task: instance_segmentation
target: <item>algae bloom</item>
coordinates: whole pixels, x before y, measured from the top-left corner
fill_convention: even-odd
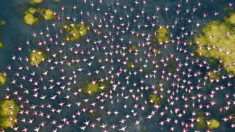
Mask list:
[[[208,127],[210,130],[218,128],[220,125],[219,121],[217,121],[217,120],[212,118],[212,119],[209,120],[209,123]]]
[[[69,25],[64,25],[62,26],[62,30],[65,36],[65,41],[69,42],[73,42],[80,39],[82,37],[86,35],[87,33],[87,29],[85,25],[81,24],[71,24]]]
[[[7,80],[6,76],[1,72],[0,73],[0,85],[3,85],[1,86],[5,85],[5,84]]]
[[[2,20],[0,20],[0,25],[2,26],[6,24],[6,21]]]
[[[220,125],[219,121],[217,121],[217,120],[213,118],[211,119],[207,122],[204,116],[200,115],[202,116],[198,116],[197,119],[197,121],[196,126],[200,128],[207,128],[211,130],[214,129],[218,128]]]
[[[30,60],[30,65],[33,66],[39,65],[40,63],[46,59],[46,54],[41,51],[35,50],[31,52],[29,56]]]
[[[50,9],[38,9],[38,12],[42,15],[45,20],[51,20],[55,19],[54,11]]]
[[[13,99],[8,99],[10,100],[5,100],[1,103],[0,110],[0,130],[2,129],[6,129],[10,127],[14,127],[16,124],[17,116],[19,112],[19,107],[15,102]]]
[[[92,83],[86,84],[88,85],[84,87],[82,91],[83,94],[87,95],[91,95],[102,92],[103,91],[108,87],[103,83],[99,82],[98,83],[94,83],[90,82]]]
[[[206,120],[204,116],[199,116],[198,115],[197,120],[196,126],[200,128],[207,127]]]
[[[136,51],[137,49],[138,48],[134,45],[132,46],[131,46],[130,50],[132,51]]]
[[[33,26],[38,24],[39,22],[39,18],[41,17],[35,15],[39,14],[41,16],[42,16],[43,19],[48,21],[51,20],[55,19],[55,15],[53,10],[49,9],[39,9],[41,8],[36,9],[32,7],[28,9],[27,9],[24,14],[24,22],[29,25]]]
[[[224,17],[224,22],[214,21],[211,22],[206,25],[202,30],[201,34],[196,35],[194,36],[194,40],[197,45],[197,49],[196,51],[198,55],[208,58],[210,60],[217,59],[215,60],[220,60],[220,61],[223,65],[226,71],[235,74],[235,62],[234,64],[235,56],[235,49],[234,45],[235,41],[235,33],[234,35],[235,27],[235,13],[231,13],[228,17]]]
[[[155,94],[150,94],[148,97],[148,101],[151,105],[160,104],[161,98],[161,97]]]
[[[157,54],[159,50],[155,48],[152,49],[153,54]]]
[[[0,42],[0,49],[4,48],[4,46],[3,42]]]
[[[39,18],[34,16],[34,14],[38,11],[34,8],[29,8],[29,9],[25,11],[24,20],[25,23],[32,26],[35,25],[37,25],[39,22]]]
[[[132,62],[127,62],[126,66],[130,69],[133,69],[135,66],[136,65]]]
[[[170,34],[169,30],[165,27],[160,27],[159,30],[158,28],[156,32],[153,36],[154,40],[155,40],[159,43],[167,43],[165,44],[171,43],[171,40],[169,36]]]
[[[207,76],[211,79],[215,79],[219,80],[220,78],[220,72],[216,72],[210,71],[212,72],[208,72]]]
[[[42,3],[44,1],[42,0],[31,0],[30,3],[31,4],[33,5]]]

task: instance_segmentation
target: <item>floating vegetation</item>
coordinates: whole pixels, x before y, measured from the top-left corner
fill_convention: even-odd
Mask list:
[[[19,111],[19,107],[15,102],[13,99],[7,99],[9,100],[5,100],[1,102],[0,111],[0,130],[5,129],[7,129],[11,127],[11,128],[16,126],[17,122],[17,118]]]
[[[233,33],[235,29],[234,26],[235,15],[234,13],[230,13],[229,17],[224,17],[224,21],[222,22],[217,21],[213,21],[209,23],[204,27],[202,29],[201,34],[199,34],[195,35],[194,40],[198,48],[197,49],[197,53],[201,56],[203,56],[209,59],[214,58],[218,60],[222,63],[224,67],[227,72],[235,73],[235,67],[234,63],[235,57],[235,50],[233,44],[235,41],[234,33]]]
[[[135,67],[135,63],[133,62],[127,62],[126,66],[130,69],[133,69]]]
[[[3,85],[1,86],[5,85],[5,84],[7,80],[7,78],[5,74],[1,72],[0,73],[0,85]]]
[[[132,51],[136,51],[137,49],[138,48],[134,45],[132,45],[130,49]]]
[[[38,8],[38,9],[31,7],[25,11],[24,16],[24,22],[29,25],[32,26],[38,25],[40,20],[40,18],[44,18],[43,19],[48,21],[53,20],[56,18],[54,11],[51,9],[47,9],[43,8],[43,9]],[[39,14],[41,15],[38,15]]]
[[[152,105],[160,104],[161,100],[162,100],[161,97],[155,94],[150,94],[148,97],[148,102]]]
[[[45,20],[52,20],[56,18],[55,15],[54,11],[50,9],[38,9],[38,12],[42,15]]]
[[[171,43],[171,40],[169,36],[170,34],[169,30],[165,27],[160,27],[159,30],[158,28],[156,32],[153,36],[154,40],[155,40],[159,43],[166,43],[167,44]]]
[[[0,20],[0,25],[3,26],[6,24],[6,21],[2,20]]]
[[[35,4],[39,4],[43,2],[43,0],[30,0],[30,4],[35,5]]]
[[[73,42],[79,40],[79,39],[87,34],[87,29],[85,25],[81,24],[72,24],[68,25],[64,25],[63,24],[62,29],[64,36],[64,40],[68,42]]]
[[[219,127],[220,127],[220,122],[217,120],[213,118],[212,118],[208,120],[207,121],[207,117],[204,115],[200,115],[199,117],[198,115],[196,122],[196,126],[199,128],[207,128],[211,130],[215,129]]]
[[[219,121],[218,121],[215,119],[210,119],[208,123],[209,123],[208,128],[211,130],[218,128],[220,125]]]
[[[4,48],[4,46],[3,42],[0,42],[0,49]]]
[[[38,65],[46,59],[46,54],[44,52],[36,50],[35,50],[31,52],[29,56],[30,61],[30,65],[33,66],[34,66]]]
[[[196,126],[200,128],[207,127],[207,123],[205,117],[203,116],[198,116],[197,119]]]
[[[157,54],[159,50],[155,48],[152,49],[153,54]]]
[[[207,76],[211,79],[215,79],[219,80],[220,78],[220,72],[214,72],[212,71],[208,73]]]
[[[39,18],[34,15],[36,13],[37,9],[30,7],[32,8],[27,9],[24,14],[24,22],[29,25],[33,26],[38,24],[39,22]]]
[[[90,95],[90,96],[95,94],[98,93],[99,93],[106,90],[107,86],[106,87],[105,83],[97,82],[98,83],[94,82],[90,82],[92,83],[88,83],[87,86],[84,87],[82,91],[82,93],[86,95]]]

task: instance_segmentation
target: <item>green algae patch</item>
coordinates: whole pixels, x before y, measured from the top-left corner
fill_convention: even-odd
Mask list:
[[[78,40],[82,37],[86,35],[88,31],[87,32],[87,27],[85,25],[81,24],[72,24],[68,25],[63,25],[62,27],[62,31],[64,35],[64,40],[67,42],[73,42]]]
[[[217,120],[213,118],[209,120],[209,123],[208,128],[211,130],[218,128],[220,125],[219,121],[217,121]]]
[[[0,20],[0,25],[3,26],[6,24],[6,21],[2,20]]]
[[[132,45],[130,49],[132,51],[136,51],[137,49],[138,48],[134,45]]]
[[[4,46],[3,42],[0,42],[0,49],[4,48]]]
[[[32,26],[37,25],[39,22],[39,18],[37,17],[35,17],[35,13],[37,12],[37,9],[30,7],[32,8],[27,9],[24,14],[24,22],[29,25]]]
[[[94,83],[90,82],[92,83],[88,83],[82,90],[82,93],[85,95],[89,95],[89,96],[93,95],[97,93],[99,93],[106,90],[107,86],[106,84],[101,82]]]
[[[204,27],[202,28],[201,33],[194,36],[194,42],[196,43],[197,47],[196,51],[198,55],[206,58],[210,60],[220,60],[225,70],[230,73],[235,74],[235,62],[234,64],[235,58],[235,45],[234,47],[235,39],[235,33],[234,35],[235,27],[235,13],[230,13],[229,17],[224,17],[224,21],[222,22],[217,21],[213,21],[209,23]]]
[[[30,0],[30,4],[35,5],[35,4],[39,4],[43,2],[43,0]]]
[[[34,16],[34,15],[29,13],[25,13],[24,20],[25,23],[32,26],[35,25],[37,25],[39,21],[39,18],[35,17]]]
[[[6,74],[5,76],[1,71],[0,73],[0,84],[1,86],[5,85],[6,82],[7,80]]]
[[[19,111],[19,105],[18,107],[13,99],[8,99],[10,100],[4,100],[1,104],[1,116],[12,116],[10,115],[14,116],[17,116]]]
[[[16,121],[19,111],[19,107],[15,102],[13,99],[8,99],[10,100],[5,100],[1,103],[0,110],[0,130],[3,129],[7,129],[12,126],[13,128],[16,124],[15,119]]]
[[[171,40],[169,36],[170,36],[170,31],[165,27],[160,27],[159,30],[158,28],[155,34],[156,35],[153,35],[154,40],[158,42],[159,43],[163,43],[167,44],[171,43]]]
[[[200,128],[208,127],[207,126],[206,120],[204,116],[198,116],[197,119],[199,121],[196,122],[196,126]]]
[[[234,25],[235,23],[235,13],[230,13],[230,16],[229,14],[230,17],[224,17],[224,21],[229,24]]]
[[[51,20],[55,19],[56,18],[53,10],[51,9],[38,9],[38,12],[42,15],[44,19],[48,21]]]
[[[150,94],[148,97],[148,102],[152,105],[160,104],[161,100],[162,100],[161,97],[155,94]]]
[[[219,80],[220,78],[220,72],[216,72],[210,71],[212,72],[208,72],[207,75],[210,79],[215,79]]]
[[[39,8],[37,9],[32,7],[30,8],[29,8],[25,11],[24,16],[24,22],[29,25],[32,26],[34,26],[38,24],[40,19],[43,19],[47,21],[54,20],[56,17],[53,10],[51,9],[43,9],[45,8],[41,9]]]
[[[33,14],[37,12],[37,9],[32,7],[30,8],[29,8],[25,11],[28,13]]]
[[[218,128],[220,125],[219,121],[213,118],[211,118],[208,122],[208,124],[205,117],[206,116],[201,115],[200,114],[197,118],[196,126],[199,128],[207,128],[211,130]]]
[[[31,52],[29,56],[30,64],[31,66],[35,66],[40,64],[41,62],[45,60],[47,56],[46,55],[46,54],[41,51],[37,50],[35,50]]]
[[[153,54],[157,54],[159,50],[157,48],[153,48],[152,51]]]
[[[136,65],[132,62],[127,62],[126,65],[129,69],[133,69],[135,66]]]

